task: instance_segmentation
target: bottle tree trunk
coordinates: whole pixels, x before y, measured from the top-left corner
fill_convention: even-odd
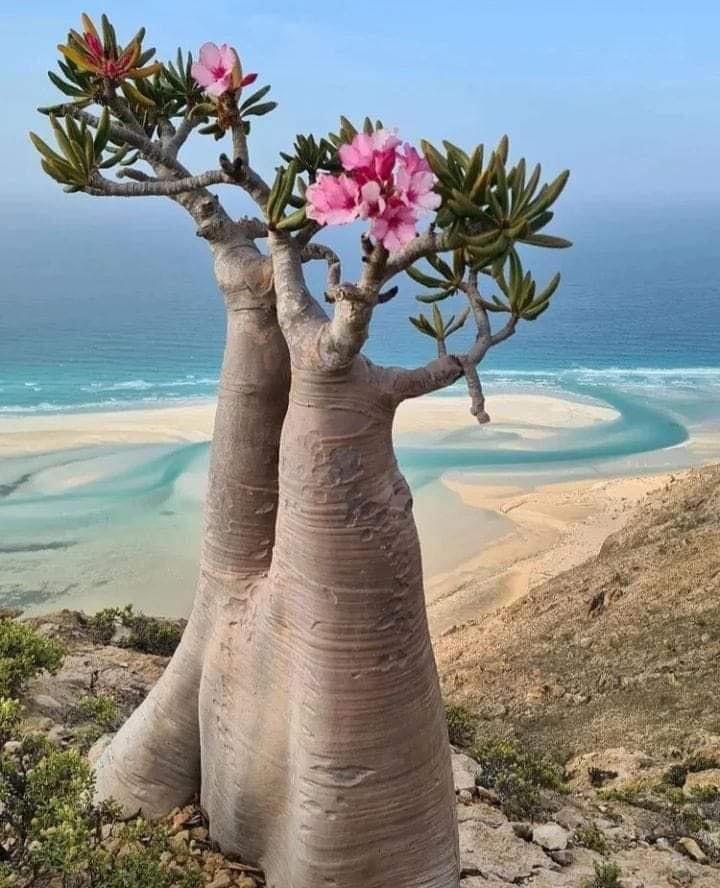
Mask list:
[[[244,600],[257,577],[267,574],[271,560],[277,507],[278,446],[288,398],[289,364],[287,349],[277,322],[269,264],[248,241],[214,244],[216,276],[227,306],[227,337],[215,421],[206,504],[206,522],[198,588],[189,622],[180,644],[165,673],[143,703],[128,720],[96,765],[97,796],[115,799],[128,813],[141,809],[147,816],[158,816],[194,798],[201,788],[201,739],[198,712],[199,691],[208,644],[224,627],[222,614],[230,601]]]
[[[231,600],[208,647],[201,689],[202,803],[209,814],[212,834],[223,849],[264,866],[270,888],[457,888],[459,875],[455,805],[446,726],[425,612],[420,554],[410,492],[393,455],[391,432],[396,402],[384,374],[359,357],[348,368],[331,373],[293,368],[290,403],[281,439],[279,511],[272,567],[247,601]]]

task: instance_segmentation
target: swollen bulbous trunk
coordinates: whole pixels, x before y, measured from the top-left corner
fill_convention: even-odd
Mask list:
[[[240,248],[216,257],[216,273],[227,303],[227,341],[219,389],[206,504],[206,523],[198,588],[189,622],[181,642],[164,675],[115,738],[96,766],[96,785],[99,798],[114,798],[128,813],[141,809],[148,816],[159,816],[188,801],[199,792],[201,775],[201,739],[198,702],[206,651],[211,641],[228,628],[221,617],[229,601],[244,600],[256,578],[267,573],[272,555],[277,504],[278,445],[289,389],[289,362],[286,345],[277,323],[269,266],[254,249]]]
[[[325,374],[293,368],[290,403],[281,439],[279,514],[270,576],[259,581],[246,600],[225,603],[219,628],[208,645],[200,697],[202,749],[202,802],[209,814],[212,834],[223,848],[263,865],[271,888],[457,888],[459,874],[455,804],[446,727],[425,612],[420,555],[409,489],[397,466],[392,449],[391,428],[396,404],[383,374],[358,357],[349,369]]]

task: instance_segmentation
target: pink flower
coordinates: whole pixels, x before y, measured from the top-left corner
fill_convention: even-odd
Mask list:
[[[211,96],[218,97],[232,90],[236,90],[255,81],[258,74],[249,74],[244,77],[240,78],[240,65],[236,51],[225,43],[219,47],[211,42],[207,42],[200,48],[199,60],[192,65],[191,73],[196,82]]]
[[[390,252],[397,251],[403,246],[412,241],[416,233],[416,218],[414,210],[396,197],[391,197],[381,214],[372,220],[370,228],[370,235],[383,245]]]
[[[321,174],[315,183],[309,186],[306,192],[307,206],[306,213],[308,217],[322,225],[337,225],[350,223],[357,219],[359,210],[358,203],[360,188],[356,182],[348,176],[342,175],[337,177],[329,174]]]
[[[352,171],[361,176],[364,180],[372,179],[386,180],[391,176],[396,159],[396,147],[401,144],[399,139],[393,134],[385,130],[378,130],[370,135],[359,133],[354,136],[352,143],[341,146],[338,153],[341,163],[346,171]]]
[[[441,196],[433,191],[435,180],[427,160],[418,153],[414,147],[406,144],[403,153],[398,153],[398,163],[395,175],[395,183],[398,196],[408,207],[412,208],[418,218],[424,211],[435,210],[440,206]]]
[[[377,217],[383,212],[386,206],[386,202],[379,182],[372,180],[368,180],[360,189],[360,196],[358,209],[360,218],[364,219]]]

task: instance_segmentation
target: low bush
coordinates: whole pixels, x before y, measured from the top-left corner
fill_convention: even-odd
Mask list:
[[[577,828],[574,834],[575,842],[579,845],[600,854],[605,855],[608,850],[608,843],[606,835],[603,831],[593,824],[589,824]]]
[[[45,884],[44,880],[57,879],[68,888],[200,888],[204,881],[198,864],[192,860],[187,847],[173,845],[165,828],[140,818],[128,824],[118,820],[118,813],[112,805],[93,803],[94,778],[86,759],[73,749],[59,750],[41,734],[21,736],[0,754],[0,833],[4,863],[0,873],[0,888]],[[18,723],[17,713],[9,712],[4,722],[8,730]],[[0,703],[0,723],[3,707]]]
[[[61,666],[65,650],[58,642],[44,638],[36,633],[30,626],[12,619],[0,619],[0,697],[14,698],[28,681],[43,670],[54,674]]]
[[[118,628],[123,627],[129,630],[129,634],[118,642],[119,646],[127,647],[141,652],[169,656],[174,653],[182,637],[182,629],[172,621],[148,616],[140,612],[136,612],[131,604],[122,609],[110,608],[102,610],[91,616],[85,618],[86,624],[90,629],[93,640],[99,644],[110,644]]]
[[[449,704],[446,707],[446,714],[449,738],[451,744],[460,748],[467,748],[472,742],[476,733],[477,723],[477,717],[469,710],[461,705]]]
[[[560,791],[564,788],[564,771],[559,765],[544,755],[521,747],[513,741],[491,738],[477,743],[472,747],[471,754],[480,764],[482,771],[479,781],[481,785],[496,792],[500,800],[503,810],[508,817],[536,819],[543,813],[541,789]]]
[[[587,882],[585,888],[622,888],[622,881],[621,883],[622,871],[620,866],[614,863],[594,863],[595,875],[591,880]]]

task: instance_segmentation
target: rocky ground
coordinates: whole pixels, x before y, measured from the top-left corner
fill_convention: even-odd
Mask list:
[[[464,888],[523,885],[539,888],[720,888],[720,607],[720,467],[693,471],[650,496],[623,530],[608,539],[600,556],[534,590],[524,601],[480,621],[452,629],[438,641],[438,659],[446,692],[454,707],[453,752]],[[101,640],[82,615],[66,611],[30,621],[41,635],[61,640],[67,652],[58,674],[35,677],[22,694],[27,727],[47,734],[57,744],[89,747],[92,758],[105,746],[113,729],[138,705],[164,669],[168,658],[126,648],[128,629],[119,622]],[[198,861],[210,888],[252,888],[263,883],[262,873],[242,861],[225,859],[210,842],[207,821],[198,806],[172,812],[167,821],[174,848]],[[117,708],[111,724],[77,716],[87,698],[111,698]],[[110,847],[120,842],[114,827],[105,829],[104,840]],[[506,748],[487,738],[515,738]],[[547,771],[544,762],[552,757],[561,763]]]
[[[573,755],[579,752],[623,746],[660,756],[678,755],[702,745],[705,734],[720,734],[718,683],[720,676],[720,466],[691,471],[649,495],[622,529],[608,538],[598,556],[536,588],[518,603],[474,622],[452,628],[437,640],[436,653],[445,691],[449,699],[466,704],[479,715],[487,732],[511,735]]]
[[[453,762],[458,803],[463,888],[487,888],[491,886],[526,885],[538,888],[585,886],[637,888],[674,888],[691,885],[697,888],[719,888],[720,869],[713,859],[720,860],[720,836],[680,830],[663,798],[649,807],[639,807],[633,793],[638,785],[651,787],[663,779],[667,764],[642,753],[617,750],[585,754],[565,764],[567,785],[553,790],[540,789],[540,806],[531,817],[507,816],[504,793],[488,787],[487,775],[495,765],[477,761],[454,747]],[[88,695],[107,695],[118,703],[118,723],[138,704],[164,669],[168,658],[119,647],[124,631],[119,627],[110,644],[98,644],[79,613],[67,611],[32,621],[39,634],[61,640],[68,651],[59,673],[33,678],[23,694],[28,727],[45,732],[60,746],[86,742],[90,725],[68,717]],[[243,862],[224,858],[211,844],[204,814],[196,805],[172,812],[167,821],[174,846],[198,860],[210,888],[250,888],[263,884],[262,873]],[[707,768],[686,776],[690,784],[720,785],[720,770]],[[622,874],[618,880],[598,881],[597,868],[619,866]],[[105,733],[90,748],[90,758],[97,756],[111,736]],[[716,746],[705,750],[707,764],[712,764],[711,755],[720,756],[720,737],[716,737]],[[104,837],[109,847],[120,842],[111,828]],[[480,720],[470,732],[466,740],[471,747],[473,731],[484,724]]]

